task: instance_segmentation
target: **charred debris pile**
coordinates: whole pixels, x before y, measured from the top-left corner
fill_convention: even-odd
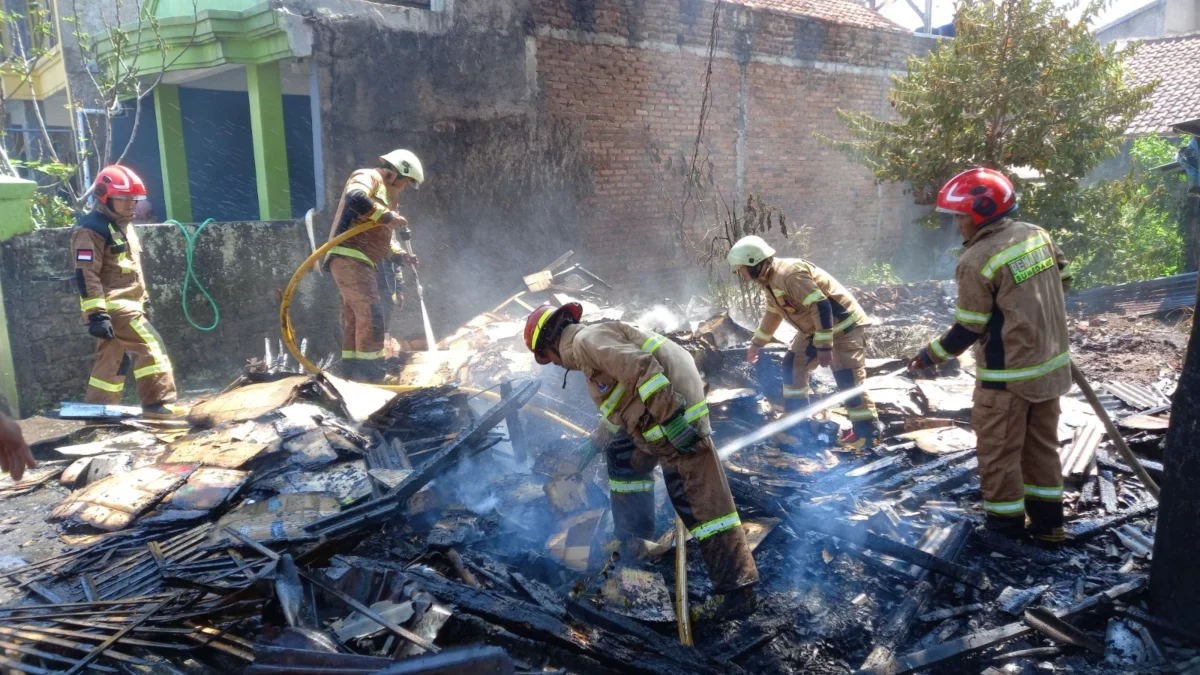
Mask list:
[[[757,369],[743,363],[749,331],[701,301],[657,306],[621,302],[603,280],[565,260],[526,279],[527,289],[443,339],[439,349],[394,364],[395,392],[258,363],[226,391],[198,402],[186,423],[150,423],[120,408],[64,405],[60,417],[90,418],[91,425],[36,445],[43,466],[19,484],[0,485],[10,505],[46,492],[63,496],[46,514],[66,551],[0,571],[0,588],[11,600],[0,608],[0,665],[23,673],[253,673],[257,675],[560,672],[583,673],[1056,673],[1200,672],[1198,639],[1152,616],[1143,602],[1157,505],[1085,401],[1064,396],[1061,435],[1069,540],[1059,552],[1031,548],[980,533],[979,483],[968,422],[973,384],[969,361],[947,365],[939,379],[877,378],[872,392],[887,429],[883,448],[855,453],[783,433],[730,455],[724,462],[762,577],[759,611],[742,621],[699,616],[692,626],[695,648],[679,644],[675,546],[686,546],[688,599],[697,607],[711,592],[695,542],[677,542],[662,480],[656,486],[660,538],[636,561],[616,557],[602,460],[580,471],[575,448],[596,417],[579,378],[536,366],[520,341],[524,315],[540,302],[586,301],[589,317],[648,323],[689,349],[711,385],[708,398],[719,447],[777,417],[779,344],[766,350]],[[1147,383],[1101,379],[1096,387],[1120,434],[1156,479],[1169,412],[1170,372]],[[954,294],[932,284],[859,292],[885,339],[904,346],[944,327]],[[813,423],[819,439],[850,423],[836,406]],[[871,359],[872,374],[896,370],[896,359]],[[832,377],[817,371],[817,392],[832,393]]]

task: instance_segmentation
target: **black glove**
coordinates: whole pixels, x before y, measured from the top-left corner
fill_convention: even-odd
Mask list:
[[[143,313],[147,321],[153,323],[153,318],[152,307],[150,301],[146,300],[143,304]]]
[[[908,367],[910,371],[919,372],[932,367],[936,365],[929,353],[927,348],[922,348],[916,355],[909,360]]]
[[[89,315],[88,333],[92,336],[99,339],[113,339],[115,334],[110,315],[106,313],[93,313]]]
[[[692,448],[701,438],[700,434],[685,417],[685,407],[681,405],[675,416],[663,426],[668,442],[679,452],[685,454],[692,454],[696,451]]]

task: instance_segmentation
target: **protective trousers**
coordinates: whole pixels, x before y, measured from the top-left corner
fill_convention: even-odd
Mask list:
[[[115,338],[97,340],[97,358],[92,370],[85,397],[87,403],[119,404],[128,372],[132,369],[136,381],[139,398],[144,407],[174,402],[176,398],[176,388],[171,364],[166,354],[161,337],[140,311],[111,311],[110,315]]]
[[[661,461],[669,496],[676,511],[699,545],[715,593],[726,593],[755,584],[759,578],[730,490],[711,438],[707,438],[696,444],[694,454],[681,454],[669,446],[656,450],[639,448],[626,432],[620,430],[606,448],[615,533],[623,543],[636,539],[653,539],[655,534],[654,491],[653,469]]]
[[[1024,526],[1032,537],[1057,543],[1063,540],[1063,487],[1057,428],[1060,410],[1058,397],[1035,404],[1007,391],[980,388],[975,391],[971,423],[977,437],[977,452],[987,527],[1020,537]]]
[[[810,374],[817,366],[817,349],[813,346],[811,336],[798,334],[783,361],[783,392],[785,411],[797,410],[807,405],[812,394],[810,383]],[[860,326],[849,331],[836,333],[833,340],[832,371],[839,390],[845,391],[861,385],[866,379],[865,356],[865,329]],[[876,409],[868,392],[865,391],[847,400],[846,405],[849,417],[857,434],[863,437],[872,437],[877,417]]]
[[[345,376],[350,379],[371,382],[382,381],[384,373],[384,344],[385,326],[376,270],[365,262],[342,256],[330,256],[329,268],[342,296],[343,331],[342,358]]]
[[[810,384],[810,373],[817,368],[817,350],[812,344],[811,336],[798,334],[789,350],[784,356],[782,364],[782,392],[785,410],[789,412],[800,409],[809,404],[812,391]]]
[[[844,391],[852,389],[866,381],[865,351],[866,343],[865,329],[859,326],[850,331],[835,334],[833,343],[832,364],[833,375],[839,390]],[[855,432],[859,437],[869,438],[874,435],[877,422],[877,412],[869,393],[865,390],[859,394],[848,399],[845,404],[848,416],[852,423]]]

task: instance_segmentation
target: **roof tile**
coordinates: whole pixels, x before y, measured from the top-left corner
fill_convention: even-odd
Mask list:
[[[734,3],[754,8],[760,8],[788,14],[809,17],[839,24],[863,28],[894,31],[901,31],[905,29],[867,7],[852,0],[733,0]]]
[[[1157,79],[1160,83],[1151,96],[1151,108],[1139,114],[1132,122],[1127,130],[1129,134],[1172,133],[1171,125],[1200,118],[1200,33],[1191,33],[1165,38],[1147,39],[1133,57],[1126,62],[1135,84],[1144,84]]]

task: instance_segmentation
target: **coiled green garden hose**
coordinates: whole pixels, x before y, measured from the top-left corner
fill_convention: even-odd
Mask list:
[[[184,236],[186,241],[186,268],[181,301],[185,317],[191,326],[199,330],[208,332],[214,330],[220,322],[220,315],[218,305],[194,273],[193,264],[193,259],[195,239],[213,219],[209,218],[204,221],[193,231],[180,222],[169,219],[164,222],[177,226]],[[188,304],[189,287],[193,281],[212,308],[215,317],[210,326],[202,326],[195,322],[190,315]]]

